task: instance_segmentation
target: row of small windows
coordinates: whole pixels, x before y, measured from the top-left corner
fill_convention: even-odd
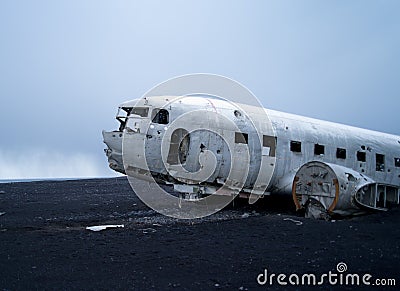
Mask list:
[[[376,171],[384,171],[385,169],[385,155],[381,154],[376,154]],[[290,151],[300,153],[302,152],[302,143],[299,141],[291,141],[290,144]],[[317,155],[324,155],[325,153],[325,145],[315,144],[314,147],[314,154]],[[347,157],[347,153],[346,149],[342,148],[337,148],[336,151],[336,158],[341,159],[346,159]],[[362,162],[366,162],[366,152],[364,151],[357,151],[357,161]],[[396,158],[395,157],[394,162],[395,167],[400,167],[400,158]]]
[[[267,136],[263,135],[263,147],[267,147],[270,148],[270,156],[275,156],[276,146],[276,138],[272,136]],[[376,153],[376,171],[385,171],[385,155]],[[239,132],[235,132],[235,143],[248,144],[248,134]],[[300,153],[302,152],[302,143],[299,141],[290,141],[290,151]],[[343,148],[336,148],[336,158],[339,159],[343,159],[343,160],[347,158],[347,150]],[[325,145],[315,144],[314,147],[314,155],[325,155]],[[356,157],[358,162],[366,163],[366,151],[357,151]],[[394,166],[400,168],[400,158],[394,158]]]

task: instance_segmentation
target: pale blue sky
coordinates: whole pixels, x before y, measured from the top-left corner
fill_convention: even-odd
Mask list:
[[[2,1],[0,3],[0,94],[1,98],[0,117],[0,178],[57,176],[112,175],[102,151],[101,129],[114,129],[118,125],[114,119],[116,107],[122,101],[139,97],[156,84],[177,75],[200,72],[219,74],[235,79],[246,86],[269,108],[396,134],[400,134],[400,56],[400,1],[143,1]]]

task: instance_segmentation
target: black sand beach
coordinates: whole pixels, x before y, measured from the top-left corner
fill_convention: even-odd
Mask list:
[[[213,216],[201,220],[181,221],[164,217],[147,208],[134,194],[125,178],[0,184],[0,290],[45,289],[69,290],[73,289],[196,290],[261,290],[282,288],[278,284],[259,286],[256,277],[267,268],[269,273],[300,274],[308,273],[321,274],[335,271],[338,263],[345,262],[348,268],[347,273],[371,274],[373,283],[375,278],[387,279],[394,278],[400,285],[400,209],[396,208],[384,213],[333,221],[319,221],[303,218],[295,214],[291,198],[266,198],[251,207],[245,200],[239,201]],[[87,225],[124,224],[124,228],[112,229],[96,232],[86,230]],[[332,288],[328,283],[319,287],[325,290]],[[297,289],[308,289],[301,286]]]

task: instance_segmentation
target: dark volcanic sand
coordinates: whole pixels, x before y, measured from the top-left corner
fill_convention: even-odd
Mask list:
[[[240,290],[268,289],[257,285],[256,276],[266,268],[273,273],[297,274],[312,273],[321,274],[336,270],[336,265],[343,260],[348,266],[348,273],[370,273],[375,278],[395,278],[400,285],[400,208],[388,212],[332,222],[311,220],[296,215],[290,198],[266,198],[251,207],[244,200],[236,202],[217,214],[202,220],[180,221],[164,217],[148,209],[134,194],[125,178],[0,184],[0,212],[6,212],[0,218],[0,290],[25,289],[130,289],[142,290],[151,289],[163,290],[167,289]],[[84,227],[98,224],[124,224],[125,228],[93,232]],[[299,220],[304,223],[300,226],[285,218]],[[271,288],[280,288],[276,282]],[[332,288],[326,284],[321,289]]]

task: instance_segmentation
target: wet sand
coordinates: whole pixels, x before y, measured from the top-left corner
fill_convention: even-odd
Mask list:
[[[329,222],[306,219],[296,214],[290,197],[268,197],[251,206],[244,200],[238,201],[213,216],[201,220],[183,221],[164,217],[147,208],[134,194],[125,178],[113,178],[67,181],[55,181],[0,184],[0,258],[0,290],[43,289],[69,290],[73,289],[196,290],[253,290],[280,289],[278,284],[260,286],[255,279],[266,267],[269,273],[301,274],[308,273],[321,274],[336,270],[338,262],[346,262],[348,269],[347,273],[369,273],[375,278],[394,278],[400,285],[400,209],[396,208],[387,212]],[[124,228],[94,232],[84,229],[89,225],[124,224]],[[328,290],[331,285],[322,285],[321,289]]]

